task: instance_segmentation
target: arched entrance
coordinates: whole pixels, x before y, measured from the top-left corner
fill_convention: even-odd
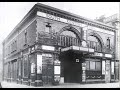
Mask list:
[[[83,56],[82,52],[78,52],[73,50],[67,50],[69,51],[60,52],[60,54],[59,58],[61,62],[61,77],[64,78],[64,83],[80,83],[82,80],[82,66]],[[80,46],[81,44],[81,35],[79,31],[72,27],[66,26],[68,27],[65,27],[58,33],[59,37],[63,37],[59,40],[61,40],[61,48],[64,48],[72,46]]]

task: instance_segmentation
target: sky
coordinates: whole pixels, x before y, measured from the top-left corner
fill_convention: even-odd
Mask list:
[[[59,9],[67,11],[90,19],[95,19],[100,16],[102,15],[109,16],[110,16],[119,12],[119,2],[39,2],[40,3],[45,4],[50,6],[55,7]],[[2,49],[1,44],[2,42],[7,36],[14,28],[22,19],[35,4],[38,3],[38,2],[0,2],[0,54]]]

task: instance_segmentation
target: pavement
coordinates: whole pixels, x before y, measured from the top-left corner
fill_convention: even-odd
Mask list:
[[[66,83],[55,86],[42,86],[38,87],[30,86],[21,84],[13,83],[15,82],[10,83],[10,82],[3,81],[1,82],[2,88],[120,88],[120,82],[112,83],[104,83],[90,84],[85,84],[71,83]]]

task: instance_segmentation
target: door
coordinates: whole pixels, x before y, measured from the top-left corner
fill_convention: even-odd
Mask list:
[[[63,60],[60,61],[63,63],[61,63],[64,69],[62,72],[63,72],[64,78],[64,82],[67,83],[78,83],[82,82],[82,64],[81,55],[76,53],[70,52],[66,52],[68,53],[63,53],[65,54],[61,57],[64,57]]]
[[[42,77],[43,83],[44,85],[48,84],[52,84],[53,80],[53,58],[51,54],[43,54],[42,57]]]
[[[12,61],[12,78],[15,83],[17,80],[17,60],[13,60],[15,61]]]

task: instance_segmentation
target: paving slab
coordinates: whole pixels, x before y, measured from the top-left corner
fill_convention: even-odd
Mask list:
[[[113,83],[104,83],[90,84],[85,84],[71,83],[66,83],[55,86],[42,86],[38,87],[30,86],[21,84],[13,83],[15,82],[10,83],[10,82],[3,81],[2,83],[1,81],[2,88],[120,88],[120,83],[119,82]]]

